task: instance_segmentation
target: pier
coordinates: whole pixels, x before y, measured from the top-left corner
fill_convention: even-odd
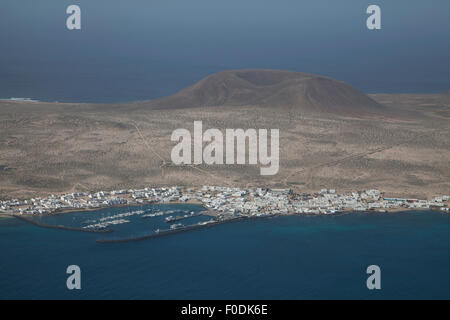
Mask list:
[[[186,219],[193,217],[200,216],[202,215],[201,211],[200,213],[191,214],[187,214],[182,216],[176,216],[174,217],[172,216],[165,218],[165,222],[169,223],[178,221]]]

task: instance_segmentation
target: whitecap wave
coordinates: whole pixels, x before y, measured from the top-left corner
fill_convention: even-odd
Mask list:
[[[10,97],[12,98],[0,99],[0,100],[5,101],[17,101],[34,102],[39,102],[39,100],[37,100],[30,98],[26,98]]]

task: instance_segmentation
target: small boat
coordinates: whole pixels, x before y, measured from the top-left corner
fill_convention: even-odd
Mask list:
[[[172,216],[168,216],[170,217],[166,217],[165,220],[167,222],[175,221],[176,219]]]

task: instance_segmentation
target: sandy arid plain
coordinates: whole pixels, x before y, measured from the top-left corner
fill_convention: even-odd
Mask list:
[[[241,95],[241,84],[230,82],[229,75],[211,81],[206,80],[207,86],[197,85],[166,101],[147,101],[123,104],[89,104],[0,101],[0,199],[26,198],[78,191],[91,191],[158,186],[191,186],[212,185],[268,187],[288,187],[300,192],[314,192],[324,188],[333,188],[340,192],[376,188],[392,196],[423,198],[450,193],[450,94],[375,94],[367,96],[368,104],[363,103],[365,98],[355,91],[357,103],[347,108],[340,106],[352,98],[352,90],[340,89],[341,82],[331,83],[322,88],[322,80],[315,79],[313,84],[303,85],[305,78],[295,80],[301,95],[296,94],[279,105],[274,97],[271,101],[264,95],[258,100],[251,91],[254,87],[275,85],[266,75],[259,82],[252,79]],[[259,165],[172,165],[170,154],[175,143],[170,140],[173,130],[181,127],[193,131],[193,122],[202,119],[204,130],[211,128],[280,129],[280,170],[275,176],[260,176]],[[277,77],[275,90],[283,89],[283,99],[296,91],[288,85],[281,85]],[[167,104],[183,101],[185,97],[192,104],[185,107],[167,108]],[[202,89],[201,101],[194,100]],[[339,100],[343,91],[346,96],[344,100]],[[359,109],[358,103],[366,105]],[[334,101],[338,107],[333,109]]]

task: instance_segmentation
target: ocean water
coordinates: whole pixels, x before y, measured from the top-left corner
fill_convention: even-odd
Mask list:
[[[107,235],[41,228],[15,219],[0,219],[0,298],[111,299],[351,299],[450,299],[450,215],[434,211],[409,211],[392,214],[358,213],[336,216],[289,216],[237,222],[137,242],[101,244],[94,241],[106,237],[118,238],[142,235],[165,225],[162,217],[143,219],[137,216],[130,217],[130,223],[114,226],[114,232]],[[95,211],[70,213],[41,219],[44,223],[79,226],[89,220],[141,209],[152,211],[163,210],[185,210],[199,212],[203,208],[193,205],[160,205],[156,206],[111,208]],[[374,264],[381,267],[381,290],[370,291],[366,287],[366,267]],[[66,289],[66,267],[73,264],[81,266],[81,290]]]
[[[74,4],[74,0],[2,0],[0,14],[0,99],[27,98],[45,101],[76,102],[118,102],[154,99],[172,94],[212,73],[232,69],[252,68],[281,69],[326,75],[348,83],[367,93],[439,93],[450,89],[450,20],[448,16],[450,5],[449,0],[378,0],[382,15],[382,30],[368,30],[366,26],[366,9],[373,2],[368,0],[318,0],[230,0],[226,1],[192,0],[155,1],[139,0],[76,0],[81,9],[81,30],[66,30],[67,7]]]

